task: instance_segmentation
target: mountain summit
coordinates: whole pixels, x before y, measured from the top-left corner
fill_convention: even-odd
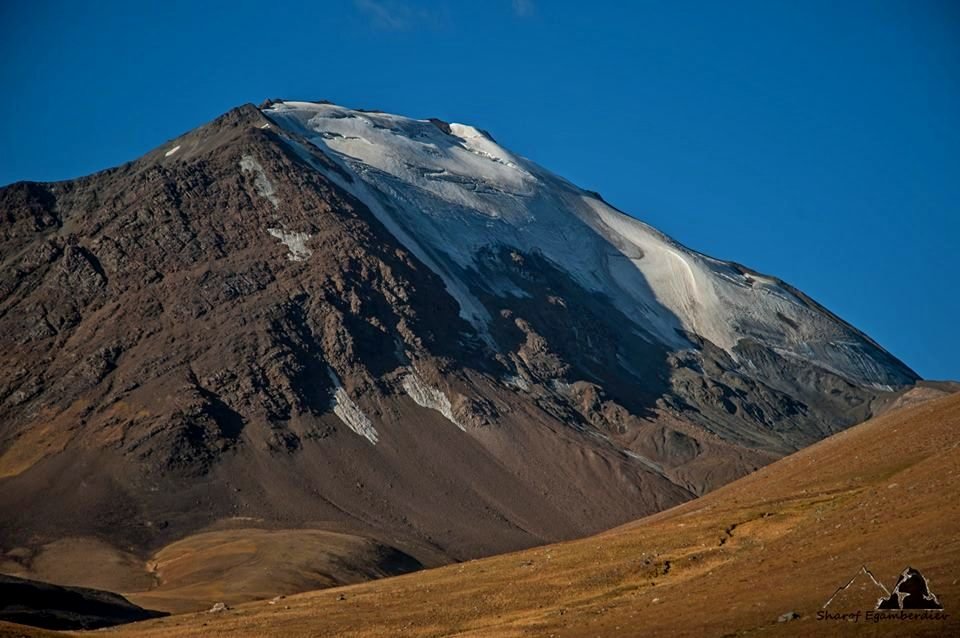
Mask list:
[[[360,112],[325,103],[276,102],[263,112],[295,138],[333,159],[351,179],[334,180],[366,205],[408,250],[441,277],[449,294],[457,300],[461,314],[482,336],[489,333],[490,313],[474,288],[499,296],[529,297],[522,284],[491,281],[480,272],[480,258],[507,249],[542,257],[589,293],[601,296],[628,320],[621,330],[636,332],[678,350],[704,339],[712,343],[744,367],[751,361],[750,346],[757,345],[788,358],[825,369],[857,384],[886,389],[912,382],[917,376],[862,334],[781,281],[689,250],[651,227],[614,209],[596,194],[585,191],[499,146],[489,134],[470,126],[418,120],[388,114]],[[310,151],[295,143],[294,147],[307,162]]]
[[[376,555],[378,575],[397,565],[435,564],[588,534],[684,501],[877,413],[917,382],[917,375],[860,332],[781,280],[697,253],[500,145],[487,133],[470,126],[349,109],[325,103],[275,101],[240,107],[129,164],[58,184],[19,183],[0,189],[0,341],[0,564],[34,577],[67,539],[93,539],[135,562],[202,530],[229,528],[315,529],[360,537],[364,555]]]

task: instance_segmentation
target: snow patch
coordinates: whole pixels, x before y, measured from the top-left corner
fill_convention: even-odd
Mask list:
[[[462,431],[467,430],[453,415],[451,403],[444,393],[437,389],[425,384],[416,373],[411,372],[402,380],[402,386],[409,397],[420,406],[434,410],[439,412]]]
[[[292,261],[302,261],[311,256],[312,250],[306,246],[306,242],[313,236],[303,232],[288,231],[277,228],[268,228],[267,230],[270,235],[276,238],[290,250],[286,258]]]
[[[551,379],[549,382],[549,386],[558,394],[564,397],[569,398],[574,397],[574,388],[572,384],[566,382],[561,379]]]
[[[530,391],[530,384],[526,379],[519,375],[508,375],[502,379],[503,383],[509,387],[525,391]]]
[[[268,200],[276,210],[279,206],[280,201],[276,194],[276,191],[274,186],[267,176],[261,164],[252,155],[243,155],[240,162],[240,168],[243,173],[254,173],[254,186],[257,193]]]
[[[490,316],[483,304],[470,292],[469,288],[457,275],[444,252],[435,250],[430,243],[420,242],[417,237],[420,230],[416,224],[409,225],[401,214],[401,200],[409,206],[417,205],[404,196],[403,192],[386,183],[379,183],[369,178],[370,167],[350,161],[350,158],[333,151],[328,141],[341,138],[339,134],[314,130],[295,118],[299,112],[286,108],[287,102],[270,108],[270,116],[286,124],[286,128],[304,137],[339,166],[350,181],[334,171],[318,165],[306,150],[297,142],[289,140],[300,155],[316,170],[321,172],[338,186],[364,203],[376,217],[406,249],[441,278],[447,291],[459,305],[459,316],[471,324],[488,345],[496,351],[497,347],[487,328]],[[351,119],[350,115],[341,115],[341,119]],[[289,115],[292,119],[283,119]]]
[[[332,409],[342,422],[357,434],[364,437],[373,445],[377,443],[379,436],[370,419],[364,414],[356,403],[350,398],[333,369],[328,367],[328,374],[334,385],[334,393],[331,404]]]
[[[497,348],[488,331],[489,314],[467,283],[481,251],[502,247],[542,256],[591,292],[606,296],[632,324],[622,328],[656,339],[676,351],[693,347],[682,333],[698,334],[736,357],[735,349],[744,338],[833,371],[856,383],[880,387],[900,385],[910,380],[902,369],[888,364],[883,352],[870,339],[775,279],[693,251],[648,225],[609,206],[600,197],[499,146],[490,136],[471,126],[451,123],[448,133],[430,122],[383,113],[359,112],[335,105],[280,101],[263,111],[280,127],[315,146],[356,181],[351,185],[328,170],[328,176],[363,202],[408,250],[437,274],[460,306],[460,316],[472,323],[492,347]],[[496,289],[523,297],[522,290]]]
[[[165,153],[165,157],[169,157],[176,153],[181,147],[182,146],[178,145],[169,150]]]

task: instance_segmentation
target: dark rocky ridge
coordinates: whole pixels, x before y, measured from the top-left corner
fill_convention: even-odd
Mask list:
[[[90,630],[165,616],[165,613],[144,609],[113,593],[91,589],[59,586],[0,574],[0,620],[19,624],[59,630]]]
[[[94,536],[141,555],[216,522],[241,517],[269,527],[316,526],[370,536],[429,565],[583,535],[677,504],[872,415],[897,394],[857,386],[820,368],[805,367],[745,340],[738,347],[755,368],[749,375],[724,352],[692,334],[696,347],[680,353],[617,330],[624,317],[539,255],[494,249],[478,258],[475,272],[463,273],[494,319],[495,352],[463,321],[440,279],[406,251],[363,204],[337,187],[310,164],[338,170],[319,150],[308,156],[254,107],[247,104],[133,162],[85,178],[52,184],[20,183],[0,189],[0,340],[0,551],[39,546],[65,536]],[[378,430],[376,446],[354,433],[330,410],[334,386],[329,369]],[[462,431],[437,411],[418,406],[403,389],[411,368],[425,384],[443,393]],[[307,230],[311,258],[294,262],[267,228]],[[494,279],[522,281],[531,298],[499,297],[486,283]],[[252,160],[261,168],[284,205],[273,205],[256,173],[240,166]]]

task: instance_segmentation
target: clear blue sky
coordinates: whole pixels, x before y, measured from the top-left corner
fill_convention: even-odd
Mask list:
[[[467,122],[489,130],[503,145],[544,165],[701,251],[780,276],[854,323],[927,378],[960,378],[960,267],[960,1],[663,2],[496,0],[469,2],[410,0],[136,2],[0,2],[0,182],[65,179],[122,163],[240,103],[272,98],[328,99],[345,105]]]

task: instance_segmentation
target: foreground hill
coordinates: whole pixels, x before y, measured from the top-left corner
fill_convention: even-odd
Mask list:
[[[288,597],[274,604],[261,600],[224,613],[180,616],[113,629],[106,635],[139,637],[186,636],[331,636],[363,638],[378,636],[668,636],[957,635],[960,630],[960,498],[960,393],[890,413],[836,435],[697,500],[597,536],[359,585]],[[949,615],[946,620],[887,620],[877,623],[817,620],[815,615],[837,590],[859,574],[865,565],[888,590],[908,565],[921,571]],[[859,603],[831,603],[830,612],[855,612]],[[777,619],[792,612],[800,618],[782,623]]]
[[[173,610],[198,598],[204,582],[237,574],[234,557],[254,554],[283,572],[286,593],[579,537],[676,505],[877,413],[915,385],[917,375],[861,332],[777,278],[699,254],[503,147],[474,127],[310,103],[279,102],[236,109],[129,164],[80,179],[50,184],[18,183],[0,192],[0,572],[127,593],[153,591]],[[313,553],[307,561],[290,565],[285,547],[298,535],[313,548],[325,537],[340,554]],[[204,569],[190,575],[169,557],[198,554]],[[251,592],[265,591],[249,572]],[[218,594],[243,596],[242,586]]]
[[[54,629],[94,629],[162,616],[166,614],[141,608],[118,595],[108,592],[82,588],[62,587],[0,574],[0,621]]]

